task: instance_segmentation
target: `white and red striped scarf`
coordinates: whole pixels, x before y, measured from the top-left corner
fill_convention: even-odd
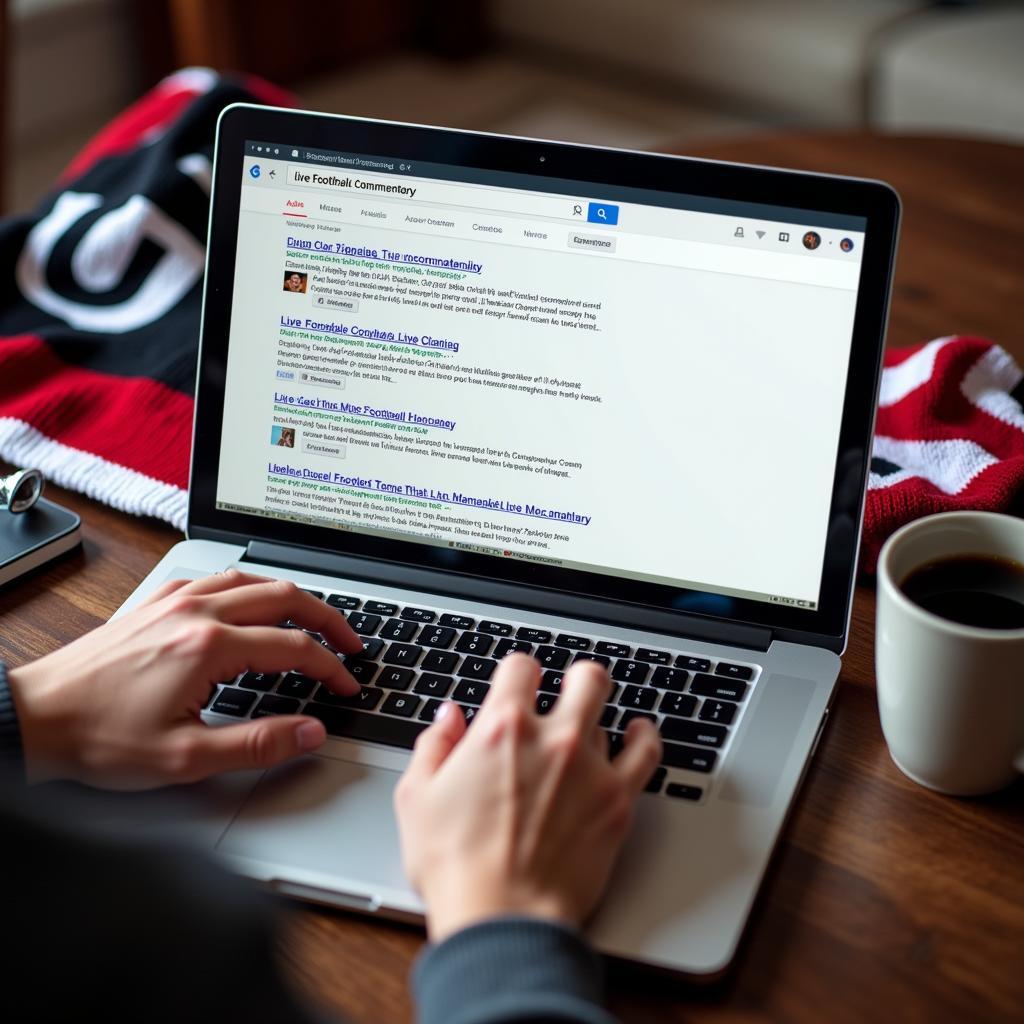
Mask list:
[[[886,355],[881,384],[862,540],[861,569],[873,573],[881,545],[894,530],[914,519],[937,512],[957,510],[1021,511],[1018,504],[1024,491],[1024,374],[1006,350],[982,338],[950,335],[914,348],[890,350]]]

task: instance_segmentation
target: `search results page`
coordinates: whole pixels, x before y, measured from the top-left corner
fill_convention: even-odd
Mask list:
[[[582,193],[578,198],[246,156],[244,162],[217,498],[219,508],[469,551],[814,608],[819,598],[826,529],[850,347],[863,234],[602,200]]]

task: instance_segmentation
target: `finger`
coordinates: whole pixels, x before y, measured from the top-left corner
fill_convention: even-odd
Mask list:
[[[156,589],[151,595],[141,602],[139,606],[143,606],[150,605],[157,602],[188,585],[191,581],[187,579],[180,579],[166,582]]]
[[[322,723],[311,717],[289,716],[270,716],[242,724],[220,727],[210,727],[199,723],[183,728],[172,751],[172,773],[179,782],[196,781],[218,773],[245,769],[268,768],[301,754],[317,749],[326,739],[326,731]]]
[[[188,582],[186,586],[182,588],[182,592],[191,596],[197,596],[221,592],[236,587],[256,583],[267,582],[266,578],[242,572],[236,569],[230,569],[223,572],[215,573],[199,579]]]
[[[363,641],[351,628],[341,613],[287,580],[265,580],[210,595],[209,603],[218,619],[236,625],[270,625],[290,620],[305,628],[323,635],[336,649],[352,654],[360,652],[363,648]]]
[[[638,794],[643,790],[660,762],[661,754],[661,739],[653,723],[644,719],[635,719],[628,724],[623,750],[612,763],[613,768],[626,782],[632,792]]]
[[[212,624],[199,631],[199,642],[207,648],[200,652],[212,680],[226,679],[241,672],[252,671],[271,673],[293,671],[321,681],[332,691],[345,695],[359,693],[359,685],[335,655],[300,630],[287,630],[271,627]]]
[[[597,662],[583,661],[574,664],[563,678],[562,692],[552,712],[552,718],[569,719],[585,734],[595,727],[601,716],[610,691],[610,680],[606,669]]]
[[[464,717],[458,705],[447,701],[439,709],[431,726],[419,735],[415,743],[413,754],[407,769],[407,775],[429,777],[439,769],[465,734],[467,727]]]
[[[540,682],[541,670],[539,662],[530,656],[522,653],[515,653],[507,656],[500,661],[492,681],[490,690],[480,713],[484,714],[489,706],[494,707],[510,702],[524,706],[534,712],[536,694]]]

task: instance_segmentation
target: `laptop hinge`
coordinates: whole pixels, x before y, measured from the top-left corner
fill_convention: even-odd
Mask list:
[[[278,566],[316,574],[362,580],[378,585],[390,585],[531,610],[716,643],[767,651],[773,637],[770,629],[551,589],[492,580],[453,572],[440,571],[264,541],[249,541],[242,561]]]

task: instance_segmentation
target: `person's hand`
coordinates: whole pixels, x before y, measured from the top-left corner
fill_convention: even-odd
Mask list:
[[[357,653],[363,646],[340,612],[286,581],[272,581],[233,570],[195,581],[174,581],[161,586],[146,602],[117,621],[108,623],[52,654],[8,673],[20,724],[29,783],[64,777],[116,789],[140,789],[162,784],[191,782],[222,771],[269,766],[322,745],[326,735],[322,722],[306,716],[271,716],[223,727],[207,727],[199,717],[213,685],[245,671],[277,672],[293,670],[317,679],[339,694],[355,694],[359,687],[334,654],[300,629],[277,628],[276,624],[288,619],[321,635],[340,652]]]
[[[534,710],[541,669],[535,659],[518,653],[502,659],[485,702],[469,729],[457,705],[443,704],[433,725],[419,736],[411,762],[395,793],[405,871],[426,904],[429,933],[435,943],[466,926],[503,914],[523,914],[579,926],[597,904],[631,822],[633,804],[660,761],[659,733],[648,720],[631,722],[621,755],[609,762],[607,736],[597,725],[611,686],[606,670],[591,661],[575,664],[565,676],[561,695],[549,715],[539,717]]]

